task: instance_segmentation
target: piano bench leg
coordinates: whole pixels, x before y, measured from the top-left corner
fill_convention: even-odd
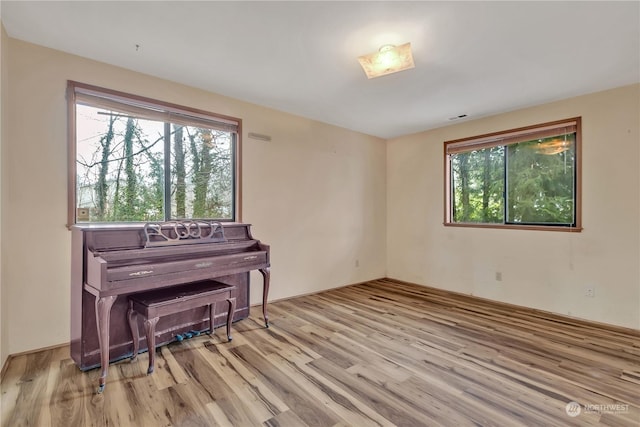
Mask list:
[[[208,305],[209,310],[210,326],[210,330],[206,333],[210,336],[214,334],[215,313],[215,311],[216,303],[214,302]]]
[[[144,323],[145,327],[148,349],[149,361],[149,365],[148,369],[147,374],[152,374],[154,370],[155,356],[155,330],[159,317],[155,317],[150,319],[146,319]]]

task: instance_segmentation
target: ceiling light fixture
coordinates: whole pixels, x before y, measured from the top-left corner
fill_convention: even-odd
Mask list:
[[[370,79],[397,72],[407,70],[415,67],[412,55],[410,42],[399,46],[389,45],[382,46],[379,51],[368,55],[360,56],[358,59],[369,80]]]

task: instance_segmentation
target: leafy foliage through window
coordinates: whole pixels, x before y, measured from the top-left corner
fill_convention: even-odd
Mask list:
[[[159,221],[189,218],[234,220],[236,215],[236,145],[238,121],[137,97],[127,98],[125,94],[109,91],[102,92],[96,88],[70,83],[75,121],[75,204],[78,222],[106,222]]]
[[[445,142],[447,181],[446,197],[448,206],[445,224],[456,224],[512,225],[552,227],[579,228],[579,146],[580,118],[551,123],[467,139]]]

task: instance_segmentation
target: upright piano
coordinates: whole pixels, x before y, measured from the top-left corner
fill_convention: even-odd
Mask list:
[[[249,297],[250,271],[257,270],[263,275],[263,315],[265,324],[268,328],[267,301],[270,277],[269,246],[252,237],[249,224],[193,221],[177,221],[165,223],[138,225],[77,225],[72,227],[71,296],[71,357],[82,371],[101,366],[100,389],[104,388],[109,363],[132,356],[133,344],[127,321],[127,295],[134,293],[213,279],[219,282],[235,286],[236,309],[233,320],[246,318],[249,314]],[[191,330],[205,330],[209,324],[209,314],[206,308],[197,309],[161,318],[157,326],[157,343],[162,344],[172,341],[176,335]],[[215,314],[215,326],[226,324],[227,312],[222,306]],[[146,341],[142,341],[141,348],[146,350]]]

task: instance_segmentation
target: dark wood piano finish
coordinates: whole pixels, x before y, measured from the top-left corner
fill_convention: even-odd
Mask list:
[[[185,284],[209,279],[235,286],[236,308],[233,321],[245,318],[249,315],[249,271],[258,269],[264,277],[263,298],[263,316],[268,327],[266,307],[270,274],[269,247],[252,237],[249,223],[222,223],[226,242],[205,243],[184,245],[180,244],[145,248],[143,225],[77,225],[72,227],[71,316],[71,357],[82,371],[102,365],[100,386],[104,386],[108,363],[132,356],[133,343],[127,321],[127,294]],[[177,334],[192,330],[205,330],[208,326],[209,313],[203,308],[164,317],[158,322],[156,337],[159,344],[171,342]],[[215,315],[215,326],[226,324],[227,312],[221,304]],[[142,349],[146,349],[146,339],[141,344]]]

